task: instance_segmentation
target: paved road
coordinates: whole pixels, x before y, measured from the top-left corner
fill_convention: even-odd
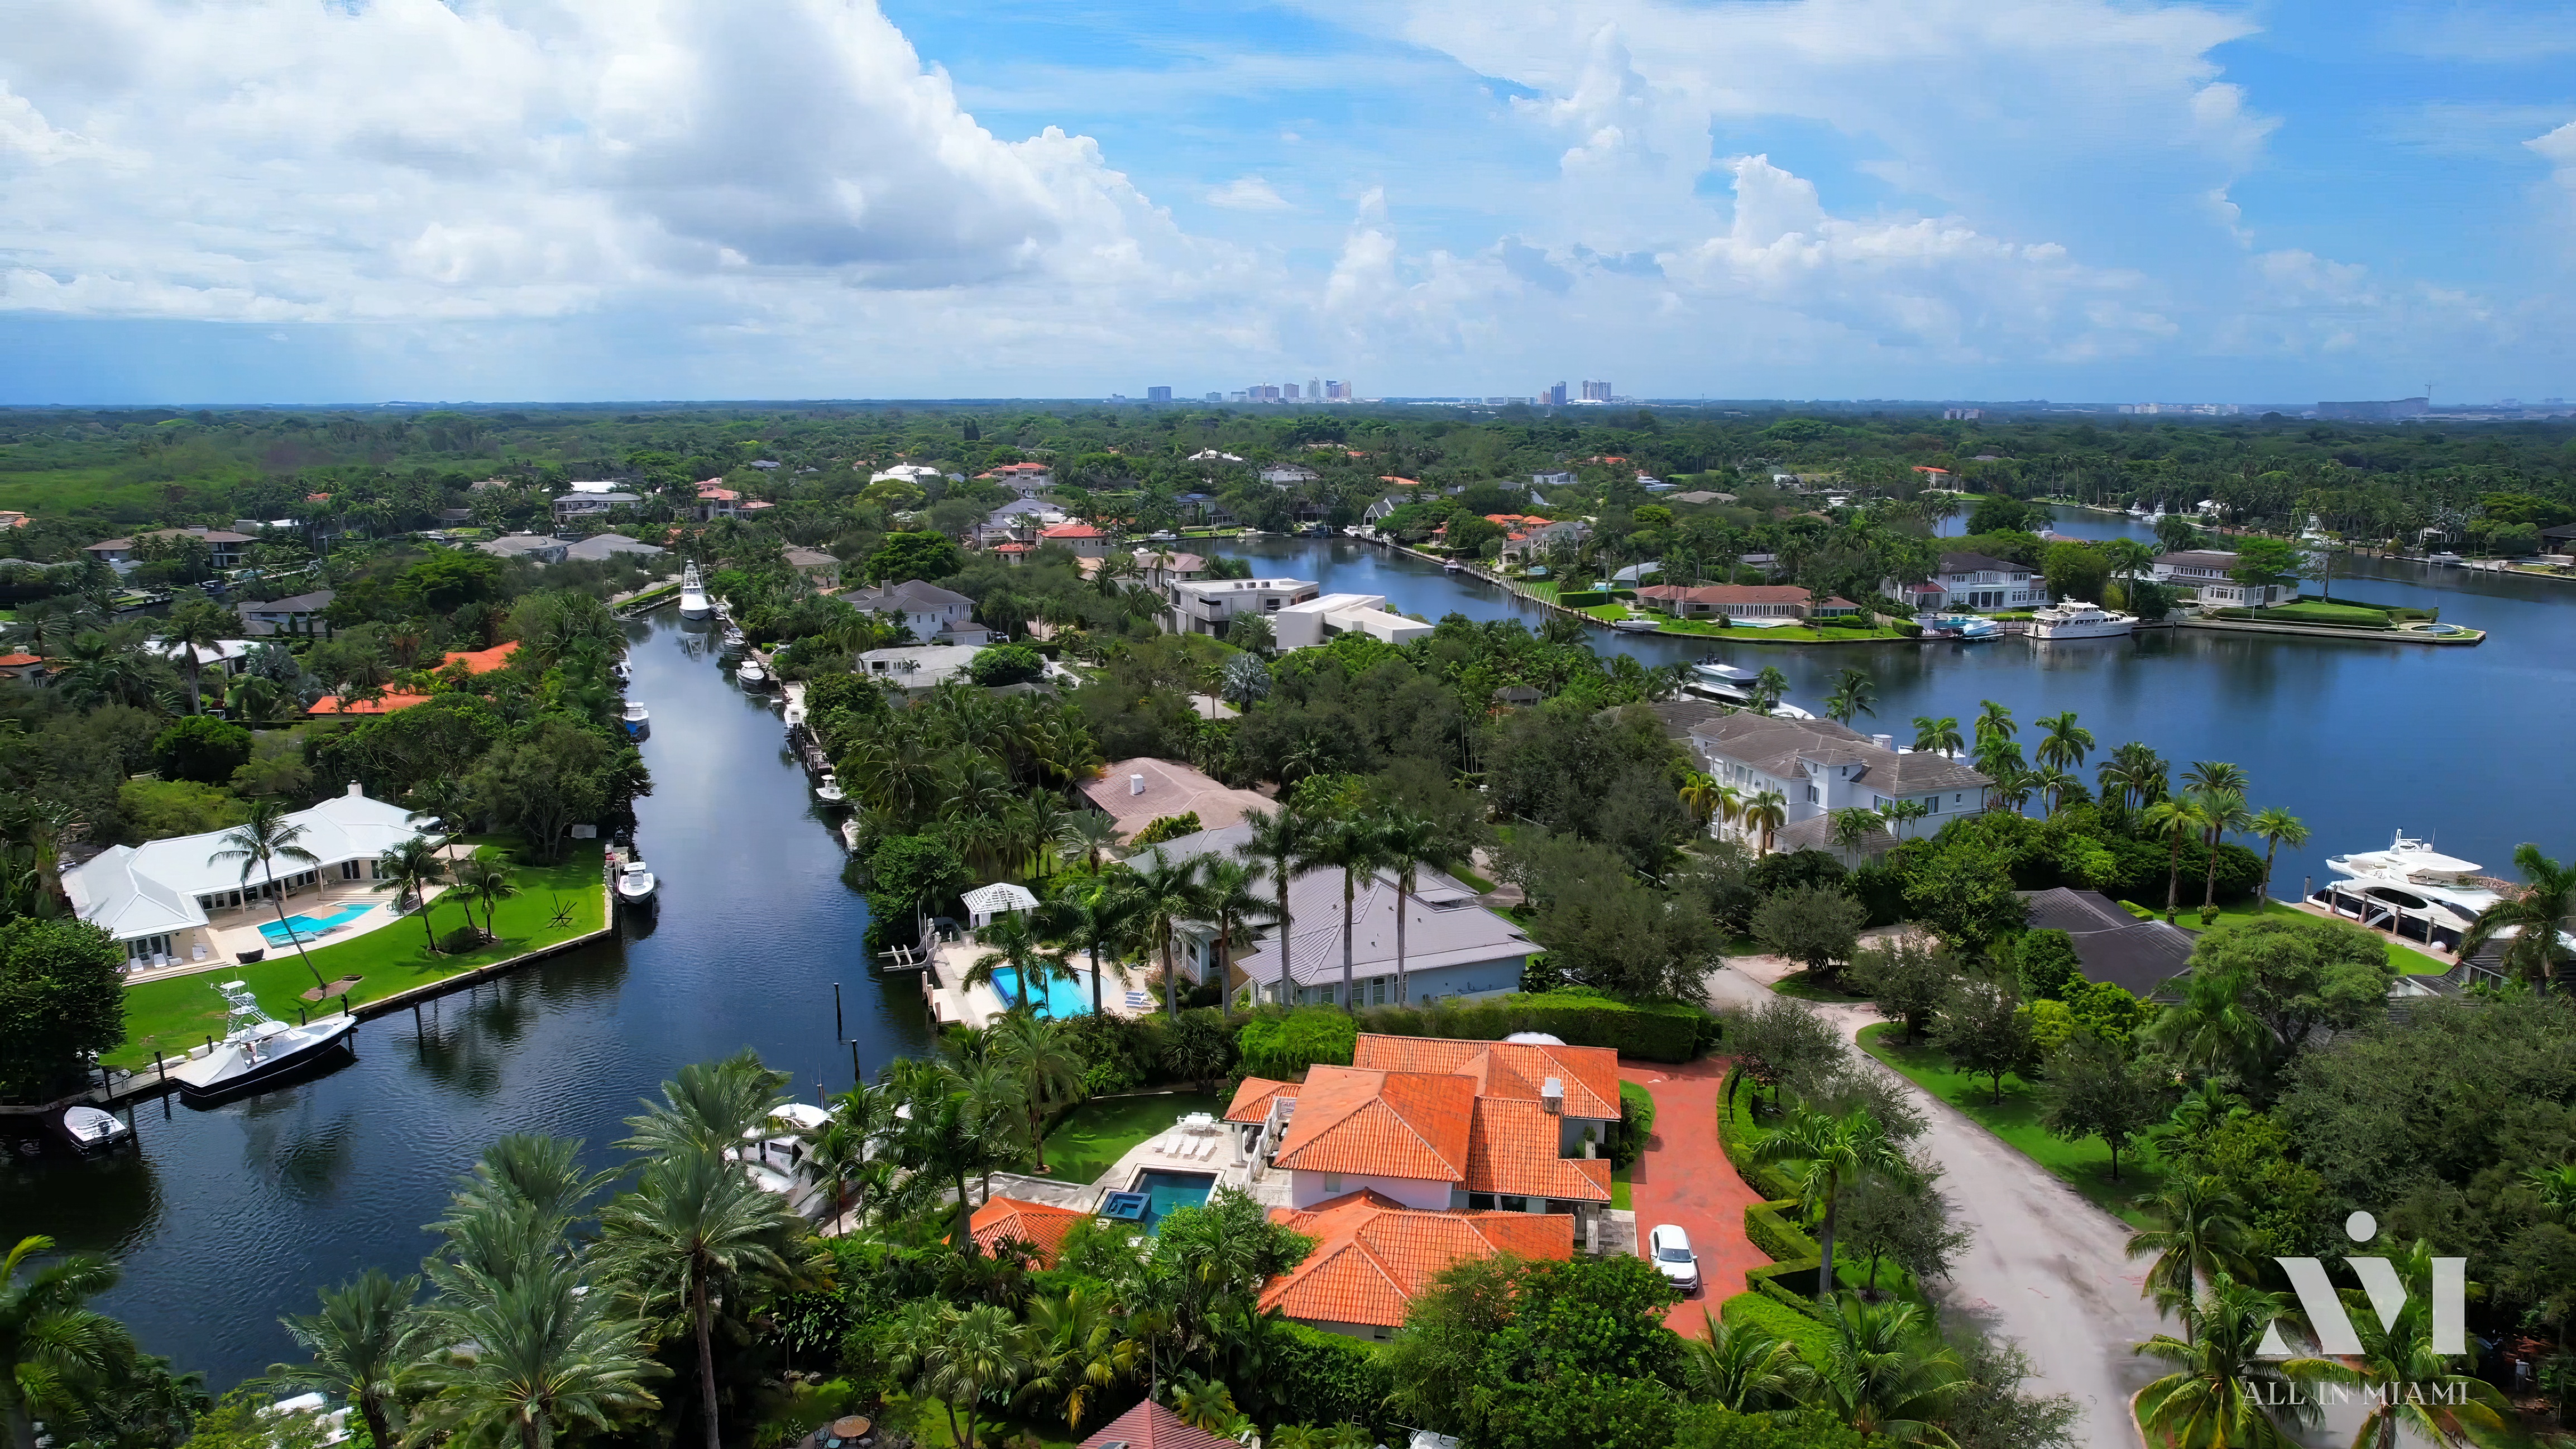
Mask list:
[[[2033,1362],[2037,1391],[2071,1394],[2087,1411],[2079,1442],[2100,1449],[2135,1449],[2137,1438],[2127,1419],[2127,1400],[2156,1374],[2155,1363],[2132,1354],[2132,1346],[2158,1332],[2158,1315],[2139,1293],[2146,1264],[2123,1257],[2129,1229],[1961,1113],[1907,1082],[1930,1125],[1920,1143],[1945,1170],[1943,1187],[1955,1224],[1973,1232],[1973,1242],[1937,1294],[1947,1314],[1974,1322],[1992,1334],[2017,1340]],[[1710,1000],[1718,1006],[1756,1006],[1769,995],[1765,982],[1731,966],[1710,974]],[[1866,1007],[1819,1005],[1817,1011],[1853,1032],[1880,1019]],[[1900,1083],[1904,1078],[1864,1057]]]
[[[1622,1061],[1620,1078],[1646,1086],[1656,1102],[1655,1129],[1630,1175],[1631,1203],[1637,1220],[1638,1252],[1647,1253],[1647,1236],[1657,1224],[1677,1224],[1685,1230],[1700,1261],[1702,1289],[1672,1307],[1666,1321],[1676,1332],[1695,1337],[1705,1334],[1703,1314],[1746,1288],[1746,1272],[1771,1261],[1745,1237],[1743,1211],[1758,1199],[1726,1160],[1717,1135],[1717,1102],[1724,1075],[1723,1062],[1708,1059],[1677,1065]]]

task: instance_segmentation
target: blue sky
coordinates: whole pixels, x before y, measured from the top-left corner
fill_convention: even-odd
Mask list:
[[[2576,395],[2576,11],[2538,4],[2186,5],[2097,0],[1393,0],[1372,4],[774,2],[756,24],[720,0],[13,1],[0,71],[0,403],[1128,395],[1346,376],[1369,394],[1531,393],[1548,382],[1605,376],[1634,396],[2304,400],[2413,394],[2472,401]]]

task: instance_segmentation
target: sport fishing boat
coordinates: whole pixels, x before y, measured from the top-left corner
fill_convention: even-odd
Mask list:
[[[706,592],[699,572],[695,564],[691,563],[684,567],[679,600],[679,613],[684,618],[704,618],[713,613],[713,605]]]
[[[822,771],[814,788],[817,798],[828,804],[839,804],[845,801],[847,795],[837,781],[836,772],[828,768]]]
[[[621,902],[630,905],[642,905],[652,901],[658,889],[658,881],[648,865],[640,856],[629,855],[623,862],[616,877],[616,891]]]
[[[2035,640],[2048,641],[2121,637],[2132,634],[2138,621],[2136,616],[2104,609],[2093,603],[2070,599],[2033,611],[2027,636]]]
[[[624,706],[621,717],[622,726],[630,738],[640,739],[649,733],[649,711],[640,701],[631,701]]]
[[[274,1083],[346,1050],[352,1040],[357,1018],[343,1011],[299,1025],[288,1025],[268,1016],[244,981],[235,980],[215,987],[227,1003],[227,1032],[206,1056],[169,1073],[184,1098],[194,1103],[218,1100]]]
[[[757,688],[767,685],[770,677],[768,672],[757,659],[745,658],[738,666],[736,672],[737,681],[745,687]]]

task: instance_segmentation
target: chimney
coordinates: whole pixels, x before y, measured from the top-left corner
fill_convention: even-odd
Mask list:
[[[1129,792],[1131,796],[1141,796],[1145,791],[1145,777],[1140,773],[1131,773],[1129,780]]]
[[[359,782],[353,781],[347,787],[347,796],[351,798],[366,798],[362,786]]]
[[[1871,736],[1872,741],[1880,748],[1894,750],[1894,738],[1892,734],[1879,733]]]
[[[1544,1079],[1540,1089],[1540,1100],[1543,1110],[1549,1114],[1561,1116],[1564,1108],[1565,1092],[1561,1079],[1552,1076]]]

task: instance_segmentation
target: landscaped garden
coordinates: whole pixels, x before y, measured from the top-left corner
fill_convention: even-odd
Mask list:
[[[1046,1133],[1047,1176],[1070,1182],[1092,1182],[1134,1147],[1172,1128],[1181,1115],[1202,1112],[1222,1116],[1226,1100],[1206,1093],[1169,1092],[1092,1099],[1072,1108]]]

